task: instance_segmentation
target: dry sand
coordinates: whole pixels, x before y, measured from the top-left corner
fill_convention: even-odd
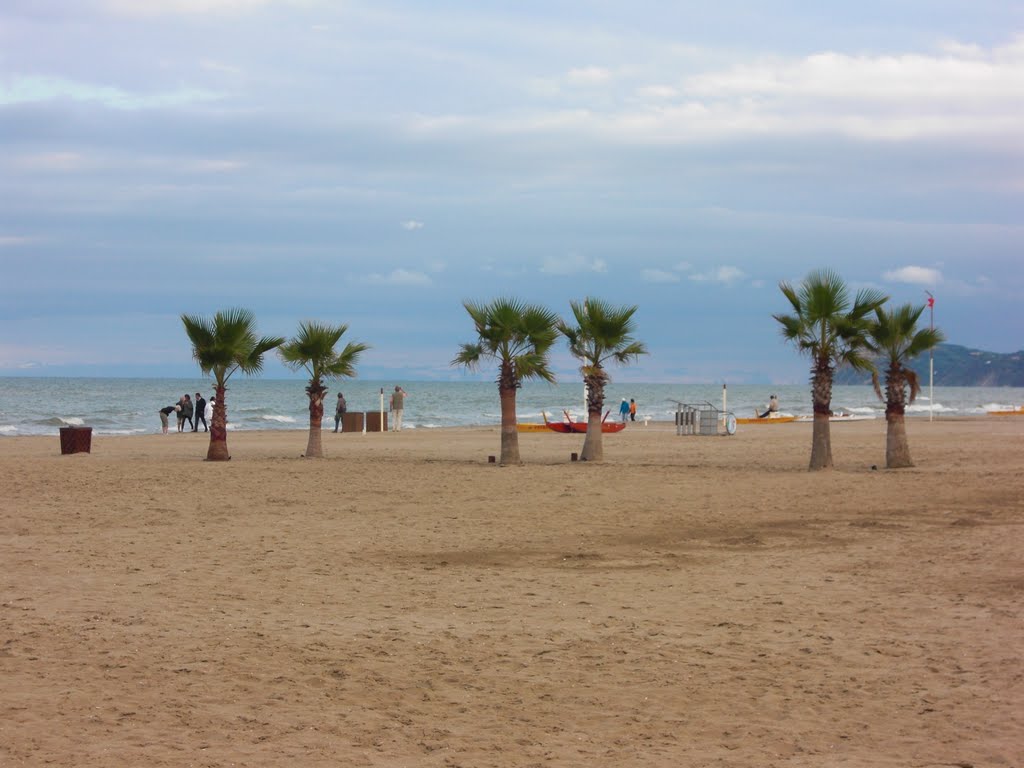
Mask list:
[[[0,764],[78,766],[1024,766],[1024,665],[1022,659],[1024,417],[909,423],[914,469],[884,471],[884,422],[833,425],[834,472],[809,473],[810,425],[743,428],[735,437],[677,437],[670,425],[635,426],[607,438],[605,463],[569,463],[581,437],[523,433],[521,468],[487,464],[499,441],[497,428],[325,436],[329,459],[303,460],[303,431],[230,434],[231,463],[206,463],[204,434],[94,439],[92,455],[59,456],[59,438],[0,438],[0,670]]]

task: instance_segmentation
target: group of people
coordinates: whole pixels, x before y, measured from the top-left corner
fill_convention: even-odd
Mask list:
[[[197,432],[200,420],[204,427],[204,431],[209,431],[208,422],[212,420],[213,408],[215,404],[215,399],[205,400],[200,393],[196,391],[194,402],[189,394],[184,394],[176,404],[164,407],[159,412],[163,434],[167,434],[169,430],[169,416],[174,412],[177,416],[178,433],[185,432],[186,423],[190,431]]]
[[[628,419],[635,422],[636,418],[637,406],[634,398],[628,401],[623,397],[622,399],[619,411],[622,422],[625,423]]]
[[[205,431],[209,430],[208,423],[212,421],[213,409],[216,401],[213,397],[207,402],[200,393],[196,392],[194,401],[189,394],[183,395],[177,403],[163,408],[159,411],[163,433],[168,434],[171,414],[177,414],[178,433],[187,431],[198,432],[198,426],[201,421]],[[401,431],[404,408],[404,400],[407,395],[404,389],[396,385],[390,399],[389,408],[391,415],[391,431]],[[335,413],[335,434],[343,429],[344,416],[347,412],[347,403],[342,392],[338,392]]]
[[[404,408],[404,400],[407,394],[400,386],[396,385],[389,401],[389,410],[391,414],[391,431],[401,431]],[[347,412],[347,403],[342,392],[338,392],[335,414],[335,425],[334,432],[343,431],[344,416]]]

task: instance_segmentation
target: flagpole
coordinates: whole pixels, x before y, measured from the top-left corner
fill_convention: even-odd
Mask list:
[[[933,421],[934,413],[933,381],[934,375],[933,348],[929,348],[929,422]],[[934,298],[931,292],[925,291],[928,296],[928,305],[930,312],[930,330],[934,331]]]

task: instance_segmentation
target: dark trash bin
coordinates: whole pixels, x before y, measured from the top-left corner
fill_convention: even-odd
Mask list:
[[[60,427],[61,454],[65,455],[84,452],[85,453],[91,453],[91,445],[92,427],[73,427]]]
[[[366,413],[366,432],[376,432],[387,431],[388,427],[388,413],[384,411],[383,415],[380,411],[371,411]]]
[[[342,415],[342,430],[346,433],[361,433],[363,428],[363,420],[364,416],[362,412],[347,412]]]

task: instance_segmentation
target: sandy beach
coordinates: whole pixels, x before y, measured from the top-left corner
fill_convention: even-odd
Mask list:
[[[582,437],[521,434],[522,467],[497,467],[486,460],[499,449],[498,428],[415,430],[398,434],[324,435],[328,459],[304,460],[305,431],[231,433],[232,462],[206,463],[204,434],[93,438],[92,454],[60,455],[58,436],[0,439],[0,670],[0,765],[88,766],[1019,766],[1024,764],[1024,553],[1024,417],[907,422],[915,469],[884,471],[884,421],[833,425],[834,471],[809,474],[810,424],[741,429],[734,437],[678,437],[670,424],[636,425],[606,439],[604,464],[571,463]]]

